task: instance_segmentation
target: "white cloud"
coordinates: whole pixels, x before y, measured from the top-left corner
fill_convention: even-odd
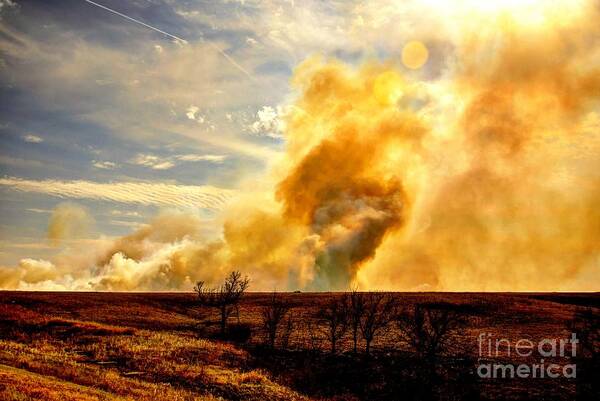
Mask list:
[[[16,2],[11,0],[0,0],[0,12],[4,9],[15,7],[17,6]]]
[[[185,154],[166,157],[159,157],[155,155],[147,154],[139,154],[130,162],[133,164],[148,167],[157,170],[166,170],[175,167],[180,162],[197,162],[204,161],[214,163],[221,163],[228,157],[224,155],[206,154],[205,155],[199,154]]]
[[[22,137],[25,142],[32,143],[40,143],[44,141],[44,139],[39,136],[32,134],[27,134]]]
[[[152,166],[152,169],[159,170],[166,170],[171,168],[175,166],[176,165],[172,162],[168,161],[163,161]]]
[[[284,113],[283,109],[280,105],[276,108],[269,106],[264,106],[256,113],[256,120],[248,127],[253,134],[272,137],[273,138],[281,138],[285,127],[284,123],[281,117]]]
[[[208,154],[204,155],[192,154],[186,154],[184,155],[179,155],[175,156],[177,160],[189,162],[195,162],[204,161],[216,163],[221,163],[228,157],[224,155],[214,155]]]
[[[110,215],[114,216],[131,217],[136,217],[134,218],[142,217],[141,214],[135,211],[111,210]]]
[[[50,213],[53,211],[48,209],[30,208],[28,208],[24,210],[35,213]]]
[[[21,192],[38,193],[64,198],[87,199],[146,205],[181,207],[198,207],[214,209],[220,209],[233,195],[234,191],[210,186],[199,186],[138,182],[101,183],[82,180],[67,181],[51,180],[30,180],[13,177],[0,178],[0,186],[5,186],[12,190]]]
[[[167,159],[164,159],[154,155],[144,154],[139,154],[131,161],[133,165],[134,164],[143,166],[151,168],[157,170],[164,170],[169,169],[175,166],[175,163]]]
[[[108,170],[113,169],[117,167],[117,164],[113,162],[107,161],[98,161],[94,160],[93,159],[92,164],[95,168],[101,169],[105,169]]]
[[[192,105],[186,109],[186,115],[188,119],[196,121],[201,124],[205,122],[205,117],[200,114],[199,113],[199,107]]]

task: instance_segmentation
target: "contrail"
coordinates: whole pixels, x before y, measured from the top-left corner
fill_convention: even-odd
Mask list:
[[[102,5],[90,0],[83,0],[86,2],[122,17],[126,19],[139,24],[155,31],[182,42],[186,44],[188,43],[188,41],[179,37],[166,32],[154,27],[134,18],[128,16],[117,11]]]
[[[206,41],[208,44],[216,50],[234,66],[243,73],[250,79],[255,82],[257,80],[245,69],[240,65],[232,58],[219,47],[211,42]]]
[[[153,30],[174,39],[188,45],[188,41],[175,35],[169,33],[131,17],[105,6],[90,0],[83,0],[86,2],[93,5],[117,15],[128,20]],[[218,52],[228,61],[235,67],[253,81],[256,79],[245,69],[219,47],[213,43],[206,41],[210,46]]]

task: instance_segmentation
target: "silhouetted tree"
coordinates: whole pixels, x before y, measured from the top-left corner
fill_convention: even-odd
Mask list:
[[[418,356],[430,362],[434,361],[438,354],[444,350],[450,337],[449,334],[454,330],[463,325],[465,321],[459,313],[452,309],[452,305],[440,303],[438,304],[416,304],[412,310],[397,315],[396,320],[397,326],[403,339],[415,350]]]
[[[302,332],[305,334],[304,339],[305,345],[313,352],[320,351],[322,346],[320,333],[318,329],[318,326],[317,322],[313,320],[313,316],[307,314],[303,314],[302,319]]]
[[[362,317],[364,313],[365,305],[365,299],[364,293],[359,292],[357,288],[353,288],[351,292],[346,295],[349,315],[349,324],[353,342],[353,351],[355,354],[357,353],[358,341],[360,333],[360,326]]]
[[[319,320],[325,327],[324,332],[330,344],[330,350],[332,354],[336,354],[338,341],[344,336],[348,328],[348,307],[345,297],[336,296],[332,296],[328,301],[322,304],[316,315]]]
[[[218,309],[220,313],[220,332],[223,336],[226,331],[228,318],[234,311],[238,310],[239,303],[250,282],[249,278],[246,276],[243,277],[239,271],[232,271],[226,278],[222,285],[216,288],[206,288],[203,281],[199,281],[194,288],[197,294],[200,305]]]
[[[375,293],[366,293],[363,298],[364,304],[364,310],[360,322],[360,328],[362,336],[365,341],[365,353],[370,356],[371,344],[375,337],[383,331],[395,317],[396,301],[390,294],[374,292]]]
[[[279,294],[273,292],[268,304],[263,307],[261,312],[263,328],[267,336],[268,343],[271,348],[274,348],[277,337],[279,327],[290,310],[292,306],[291,303]],[[291,324],[291,321],[287,322]]]
[[[290,311],[287,315],[287,317],[283,323],[282,330],[280,336],[280,345],[283,349],[287,349],[289,345],[291,337],[296,328],[296,320],[295,320],[292,312]]]

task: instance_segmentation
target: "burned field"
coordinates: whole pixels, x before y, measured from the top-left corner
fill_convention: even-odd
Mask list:
[[[227,319],[226,331],[222,331],[219,309],[200,305],[196,293],[80,293],[0,292],[0,400],[276,400],[521,399],[584,399],[597,396],[599,294],[409,293],[362,293],[363,312],[355,332],[352,323],[352,293],[247,293]],[[535,344],[546,339],[568,339],[575,332],[579,341],[575,357],[567,345],[564,354],[545,358],[544,364],[577,365],[577,377],[481,377],[479,367],[484,363],[540,364],[539,355],[520,356],[514,347],[519,340],[528,340]]]

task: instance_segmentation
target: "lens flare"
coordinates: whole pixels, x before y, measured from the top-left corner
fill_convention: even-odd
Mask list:
[[[409,41],[404,47],[402,51],[402,61],[405,66],[410,69],[414,70],[419,69],[427,62],[429,55],[428,49],[422,42],[418,41]]]

